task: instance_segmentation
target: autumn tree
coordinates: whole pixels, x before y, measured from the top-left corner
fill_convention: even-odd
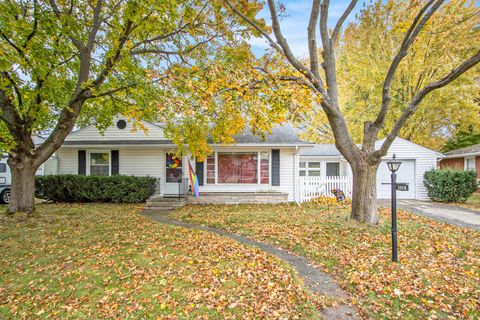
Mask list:
[[[383,68],[377,71],[383,78],[381,86],[372,92],[377,98],[371,100],[375,107],[375,111],[363,121],[361,146],[357,146],[348,125],[342,104],[344,92],[340,91],[338,72],[337,48],[349,45],[341,42],[343,24],[357,4],[357,0],[352,0],[333,27],[329,29],[328,22],[330,0],[313,0],[307,31],[308,39],[308,60],[306,64],[294,55],[288,42],[283,35],[280,16],[287,13],[284,5],[277,5],[275,0],[268,0],[267,2],[272,24],[273,38],[269,29],[257,24],[249,13],[241,5],[245,3],[235,4],[227,0],[228,7],[238,15],[267,40],[271,47],[281,55],[298,74],[291,75],[297,79],[291,85],[307,87],[310,95],[318,96],[321,101],[317,109],[314,105],[309,113],[323,112],[333,133],[336,146],[351,166],[353,175],[352,218],[365,223],[376,224],[378,220],[376,204],[376,173],[382,157],[386,155],[389,148],[409,119],[419,110],[421,103],[429,94],[446,86],[477,65],[480,60],[480,52],[478,48],[466,58],[464,52],[445,52],[444,60],[447,66],[438,70],[410,90],[407,99],[402,99],[401,108],[396,108],[394,120],[390,123],[386,122],[393,105],[392,100],[396,100],[396,90],[399,86],[397,81],[402,81],[399,72],[417,50],[418,37],[425,33],[432,33],[431,28],[436,23],[435,18],[441,11],[458,10],[463,11],[472,9],[467,3],[454,1],[446,3],[442,0],[408,1],[408,10],[415,13],[408,22],[402,21],[399,25],[387,26],[397,28],[398,37],[390,40],[395,42],[390,46],[391,54],[383,56],[387,61],[375,61],[376,57],[364,57],[370,64],[370,68],[376,69],[376,63]],[[448,34],[462,27],[464,21],[450,20]],[[385,133],[385,139],[379,149],[375,149],[375,143],[381,133]],[[350,106],[365,111],[365,104]],[[324,123],[318,123],[319,130],[324,130]],[[318,41],[321,45],[321,56],[318,55]],[[309,117],[304,114],[299,116],[307,121]],[[461,32],[478,32],[478,30],[464,30]],[[422,59],[421,55],[417,55],[412,59]],[[424,66],[425,71],[430,71],[429,66]],[[456,43],[456,38],[449,41]]]
[[[364,122],[373,118],[379,110],[381,96],[376,93],[381,91],[383,81],[390,62],[403,36],[405,27],[415,17],[415,10],[410,10],[410,2],[396,1],[377,2],[361,10],[356,21],[349,24],[336,47],[338,83],[340,93],[340,106],[352,136],[356,142],[361,143]],[[439,74],[445,74],[456,66],[459,61],[467,58],[478,50],[479,32],[475,30],[479,11],[474,2],[467,3],[462,0],[454,0],[430,18],[430,22],[417,37],[407,56],[399,66],[391,88],[392,98],[383,128],[379,131],[379,138],[385,137],[403,109],[419,88],[436,79]],[[432,92],[424,98],[421,105],[400,130],[399,136],[403,138],[437,150],[444,144],[448,137],[460,130],[464,130],[471,126],[480,126],[480,109],[477,101],[480,84],[475,73],[469,72],[447,87]],[[316,125],[311,128],[320,140],[330,139],[331,135],[326,118],[323,114],[310,114]],[[323,121],[326,125],[326,132],[318,132],[318,125]]]
[[[34,0],[29,1],[1,1],[0,6],[0,136],[2,147],[9,155],[8,163],[12,173],[12,195],[8,210],[30,212],[34,211],[34,178],[37,168],[59,148],[78,120],[96,121],[100,128],[107,126],[112,116],[120,112],[132,118],[155,117],[163,97],[169,95],[168,84],[173,75],[186,80],[193,68],[200,68],[219,52],[225,52],[225,47],[241,48],[249,32],[242,26],[243,21],[223,8],[223,1],[199,1],[195,0],[161,1],[154,0],[102,1],[78,1]],[[32,135],[44,131],[48,136],[42,145],[34,145]],[[252,2],[248,9],[255,13],[259,6]],[[235,58],[236,50],[229,54]]]
[[[473,145],[480,144],[480,131],[478,131],[478,127],[476,128],[471,126],[466,129],[458,131],[455,135],[450,138],[442,148],[442,152],[446,152],[457,149],[468,147]]]

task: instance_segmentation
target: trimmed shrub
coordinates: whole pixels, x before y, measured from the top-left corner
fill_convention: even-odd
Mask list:
[[[96,176],[74,175],[48,175],[36,177],[36,197],[55,202],[101,202],[124,203],[138,203],[145,202],[155,191],[156,179],[152,177],[146,177],[124,176],[119,175],[115,176]]]
[[[449,170],[431,170],[425,173],[424,178],[424,184],[427,188],[429,197],[433,200],[444,202],[464,202],[477,190],[478,184],[476,174],[476,172],[471,170],[467,171],[453,170],[447,169]]]

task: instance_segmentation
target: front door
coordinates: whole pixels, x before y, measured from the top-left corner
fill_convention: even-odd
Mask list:
[[[166,153],[166,173],[165,186],[164,195],[178,195],[184,193],[182,179],[182,158],[175,155],[175,153]]]

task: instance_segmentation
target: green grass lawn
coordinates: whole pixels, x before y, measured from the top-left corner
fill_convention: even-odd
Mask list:
[[[479,192],[475,192],[466,202],[466,204],[472,208],[480,210],[480,194]]]
[[[153,223],[138,215],[139,207],[124,205],[52,205],[42,204],[37,207],[37,215],[26,220],[24,216],[0,216],[0,319],[176,319],[267,318],[316,319],[318,300],[304,290],[303,286],[290,269],[277,260],[255,249],[244,247],[231,240],[203,232],[199,232]]]
[[[223,228],[250,236],[285,248],[307,257],[320,268],[333,275],[337,282],[350,292],[353,300],[366,318],[385,319],[480,319],[480,232],[445,224],[404,212],[399,213],[399,264],[391,263],[391,250],[389,210],[381,209],[379,227],[365,226],[349,219],[348,208],[333,207],[329,209],[315,206],[300,207],[296,205],[221,205],[217,206],[188,206],[173,212],[173,216],[180,219]]]

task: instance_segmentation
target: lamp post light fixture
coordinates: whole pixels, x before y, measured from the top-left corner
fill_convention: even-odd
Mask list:
[[[396,189],[396,173],[401,166],[401,162],[396,160],[395,154],[393,154],[393,159],[387,162],[387,166],[391,172],[391,212],[392,226],[391,230],[392,238],[392,262],[398,262],[397,239],[397,221],[396,212],[397,206]]]

